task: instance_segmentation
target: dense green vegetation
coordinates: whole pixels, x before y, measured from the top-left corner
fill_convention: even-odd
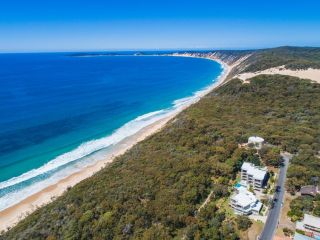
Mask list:
[[[290,229],[285,227],[284,229],[283,227],[283,232],[285,236],[289,237],[293,235],[294,235],[294,231]]]
[[[263,165],[270,166],[279,167],[282,165],[283,161],[283,160],[280,154],[281,150],[280,148],[272,146],[273,147],[269,147],[265,146],[263,148],[258,151],[262,161],[265,164]]]
[[[307,144],[301,145],[297,156],[292,159],[290,167],[289,166],[287,177],[288,177],[287,184],[287,188],[289,192],[293,194],[300,190],[301,186],[314,184],[311,177],[320,177],[320,161],[319,156],[317,156],[319,150],[318,145],[320,135],[318,134],[314,140],[313,134],[307,131],[303,137],[305,141],[310,142]],[[317,127],[319,129],[320,118],[317,122],[314,123]]]
[[[308,213],[312,215],[320,217],[320,195],[319,193],[316,197],[308,196],[300,196],[294,199],[290,204],[290,211],[288,212],[288,216],[294,221],[300,220],[304,218],[303,217],[304,213]]]
[[[242,230],[246,230],[250,228],[252,224],[252,222],[247,216],[243,216],[239,215],[239,217],[238,215],[236,219],[238,226],[238,228]]]
[[[233,183],[242,161],[247,160],[256,161],[251,151],[237,148],[238,143],[245,143],[250,135],[260,135],[270,143],[292,153],[301,153],[307,151],[310,157],[320,150],[320,85],[293,77],[277,75],[270,76],[261,75],[252,79],[250,84],[244,84],[239,80],[235,79],[209,94],[197,103],[180,114],[163,130],[137,145],[110,165],[93,176],[77,185],[52,203],[36,211],[2,236],[3,239],[179,239],[183,237],[187,239],[237,239],[239,231],[246,228],[251,224],[245,219],[239,219],[229,214],[226,207],[222,207],[221,201],[226,200],[230,193],[230,187]],[[306,181],[312,176],[320,174],[320,165],[308,159],[302,163],[296,158],[290,166],[289,181],[300,181],[294,174],[294,168],[302,168],[307,170],[299,172]],[[213,196],[209,204],[197,214],[197,209],[208,195],[213,190]],[[276,149],[264,153],[268,160],[272,154],[278,154]]]
[[[255,51],[248,59],[243,62],[246,67],[241,71],[246,72],[254,72],[263,70],[274,67],[283,66],[284,64],[285,68],[296,70],[297,69],[320,68],[320,48],[308,47],[278,47],[280,48],[267,49]]]

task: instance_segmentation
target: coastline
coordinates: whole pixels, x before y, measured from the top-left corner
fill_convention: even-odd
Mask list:
[[[222,66],[223,70],[220,76],[218,76],[217,80],[207,87],[195,93],[194,100],[181,105],[167,116],[143,128],[136,133],[124,139],[115,145],[111,152],[102,160],[97,162],[92,165],[85,167],[80,171],[72,174],[65,178],[28,197],[16,204],[10,207],[0,211],[0,231],[13,226],[32,212],[38,208],[52,201],[57,197],[62,195],[68,188],[91,176],[110,163],[118,156],[120,156],[136,144],[162,129],[166,124],[169,121],[182,111],[199,100],[214,89],[221,85],[226,81],[227,77],[234,66],[228,64],[218,59],[206,57],[200,57],[180,54],[178,55],[170,55],[173,56],[188,57],[201,58],[205,58],[209,60],[218,62]]]

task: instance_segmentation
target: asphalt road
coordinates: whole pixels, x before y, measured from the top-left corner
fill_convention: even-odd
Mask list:
[[[273,200],[274,204],[273,208],[270,209],[269,212],[266,223],[265,222],[264,228],[261,234],[260,235],[259,240],[272,240],[276,230],[279,220],[279,218],[281,210],[283,204],[283,200],[285,191],[285,182],[289,161],[292,157],[292,155],[288,153],[285,153],[281,154],[284,160],[284,164],[280,169],[280,171],[277,184],[276,186],[281,186],[277,188],[279,189],[275,192]]]

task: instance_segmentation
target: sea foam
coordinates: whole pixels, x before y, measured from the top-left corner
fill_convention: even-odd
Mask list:
[[[75,149],[57,157],[39,168],[27,172],[19,176],[0,183],[0,211],[13,205],[39,191],[80,170],[87,166],[94,164],[98,160],[93,158],[88,158],[79,165],[69,166],[53,174],[47,179],[39,181],[36,178],[40,176],[56,169],[80,160],[93,153],[117,144],[124,139],[133,135],[142,129],[157,121],[166,117],[178,110],[183,104],[177,102],[172,108],[165,109],[148,113],[140,116],[122,126],[109,136],[87,142],[82,144]],[[14,186],[21,185],[29,180],[29,185],[15,189]],[[188,103],[193,98],[189,98],[184,100],[183,99],[184,105]],[[1,192],[7,191],[5,194],[1,194]],[[6,190],[10,187],[10,191]]]

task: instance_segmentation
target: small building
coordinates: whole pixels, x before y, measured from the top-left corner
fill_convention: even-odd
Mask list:
[[[266,168],[262,168],[254,165],[254,164],[248,162],[244,162],[242,165],[241,170],[241,182],[251,186],[257,191],[261,191],[264,187],[266,184],[268,176]]]
[[[256,136],[252,136],[250,137],[249,137],[248,141],[248,145],[254,145],[252,146],[258,150],[261,149],[264,143],[264,139],[260,137]]]
[[[301,230],[307,233],[311,233],[313,237],[314,236],[320,236],[320,218],[308,214],[304,214],[304,219],[301,221],[297,222],[296,226],[296,230],[297,229]]]
[[[318,194],[320,193],[319,191],[319,187],[314,185],[309,185],[301,187],[300,191],[301,195],[308,195],[314,197]]]
[[[237,190],[231,197],[230,201],[230,205],[234,210],[236,214],[246,215],[255,214],[259,214],[260,211],[262,207],[262,204],[256,197],[253,193],[248,191],[245,187],[241,187],[237,189]]]

